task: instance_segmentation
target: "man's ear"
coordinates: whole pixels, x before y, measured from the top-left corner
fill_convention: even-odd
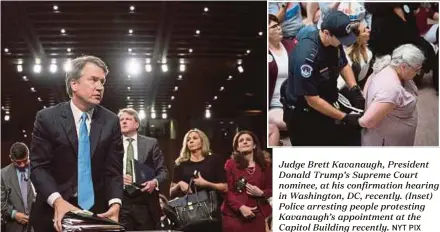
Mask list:
[[[77,83],[78,85],[77,81],[73,80],[69,82],[70,86],[71,86],[72,92],[78,91],[77,90]]]

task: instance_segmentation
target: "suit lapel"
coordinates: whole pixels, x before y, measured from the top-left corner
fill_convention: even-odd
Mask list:
[[[15,166],[14,167],[12,163],[11,169],[10,167],[9,172],[9,176],[13,177],[11,179],[12,188],[20,198],[21,199],[23,200],[22,193],[21,195],[21,190],[19,184],[19,182]],[[22,201],[22,206],[24,209],[24,204]]]
[[[92,158],[100,138],[101,132],[103,126],[103,122],[101,121],[101,117],[99,117],[100,110],[99,107],[95,107],[92,118],[91,125],[90,137],[91,153],[90,153]]]
[[[70,107],[70,102],[68,102],[64,104],[61,115],[62,117],[61,122],[63,126],[63,128],[68,138],[68,139],[75,151],[75,154],[78,155],[78,136],[76,131],[76,127],[72,111]]]

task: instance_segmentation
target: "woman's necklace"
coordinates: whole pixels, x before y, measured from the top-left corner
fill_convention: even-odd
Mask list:
[[[255,167],[255,163],[253,163],[249,165],[246,169],[246,170],[249,175],[253,175],[254,174],[256,169]]]

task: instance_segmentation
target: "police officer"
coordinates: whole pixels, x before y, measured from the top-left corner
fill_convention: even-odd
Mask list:
[[[329,145],[341,145],[343,141],[338,138],[341,131],[341,124],[355,128],[359,127],[358,119],[361,115],[355,114],[347,114],[338,109],[337,98],[338,100],[337,77],[341,74],[350,90],[350,101],[355,107],[363,109],[365,100],[359,87],[356,83],[353,72],[347,61],[342,45],[348,46],[355,43],[358,23],[351,23],[348,16],[341,12],[334,10],[325,17],[320,29],[307,27],[301,30],[297,35],[297,45],[289,57],[289,76],[284,86],[283,95],[284,115],[292,145],[306,145],[310,146]]]

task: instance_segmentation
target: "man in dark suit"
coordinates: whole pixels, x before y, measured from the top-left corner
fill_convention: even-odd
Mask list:
[[[138,113],[132,108],[121,109],[118,115],[120,119],[121,130],[123,135],[124,152],[124,191],[123,204],[121,212],[121,222],[127,230],[155,230],[160,220],[161,212],[158,188],[162,183],[163,185],[168,176],[168,171],[164,163],[164,158],[158,144],[157,140],[153,138],[142,136],[137,133],[140,123]],[[132,159],[134,159],[154,170],[155,178],[142,184],[143,188],[137,189],[132,185],[133,181],[133,169],[130,164]]]
[[[122,165],[123,151],[119,121],[117,115],[99,105],[103,96],[105,79],[108,72],[107,66],[101,59],[91,56],[82,56],[71,61],[72,70],[66,73],[66,89],[72,101],[59,104],[53,107],[39,111],[36,116],[31,146],[31,178],[37,193],[36,201],[30,216],[30,222],[36,232],[61,231],[61,220],[68,211],[75,210],[79,208],[97,213],[100,217],[105,217],[118,221],[119,214],[123,193]]]
[[[22,232],[27,231],[28,227],[29,213],[31,209],[35,196],[31,182],[29,179],[30,168],[29,167],[29,150],[25,143],[17,142],[12,145],[10,149],[10,158],[12,163],[1,170],[1,210],[2,216],[6,222],[5,232]]]

